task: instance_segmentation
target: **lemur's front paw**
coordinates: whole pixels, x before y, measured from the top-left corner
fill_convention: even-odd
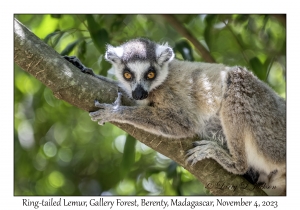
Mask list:
[[[186,163],[190,163],[193,165],[200,161],[204,159],[213,157],[216,153],[216,148],[218,148],[220,147],[216,142],[207,140],[200,140],[202,141],[197,141],[193,143],[194,148],[188,150],[186,156],[187,156]]]
[[[95,75],[92,69],[90,68],[85,67],[81,62],[76,56],[63,56],[64,60],[65,59],[81,70],[81,72],[93,75]]]
[[[100,103],[96,100],[95,101],[95,106],[99,108],[101,108],[100,109],[94,112],[90,112],[89,114],[92,120],[94,121],[98,121],[99,126],[100,125],[104,125],[106,121],[107,122],[108,122],[112,120],[112,116],[113,108],[114,106],[110,104]]]
[[[99,126],[100,125],[104,125],[105,123],[110,121],[111,112],[110,110],[110,106],[112,105],[108,104],[101,104],[102,108],[94,112],[90,112],[90,117],[91,117],[93,121],[98,121]],[[99,103],[98,100],[97,103]]]
[[[118,92],[118,96],[115,102],[112,104],[99,103],[99,101],[95,100],[95,106],[99,108],[101,108],[100,109],[94,112],[90,112],[91,119],[94,121],[98,121],[99,126],[100,125],[104,125],[105,123],[106,122],[113,121],[114,114],[118,109],[121,105],[121,96],[122,96],[121,92]]]

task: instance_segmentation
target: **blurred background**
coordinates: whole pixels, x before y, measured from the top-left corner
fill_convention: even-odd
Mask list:
[[[36,79],[15,65],[14,72],[14,195],[210,195],[204,186],[190,173],[170,159],[154,151],[109,123],[101,126],[90,120],[88,113],[78,109],[54,97],[52,92]],[[286,98],[286,16],[277,14],[259,15],[228,15],[201,15],[197,14],[187,15],[79,15],[72,14],[62,15],[38,15],[22,14],[14,16],[35,34],[62,55],[76,55],[88,67],[93,68],[97,74],[112,77],[109,70],[111,65],[104,60],[105,46],[108,43],[115,46],[136,37],[145,37],[157,42],[163,43],[167,42],[174,49],[177,59],[195,61],[223,63],[229,66],[244,66],[253,71],[258,78],[267,83],[282,97]]]

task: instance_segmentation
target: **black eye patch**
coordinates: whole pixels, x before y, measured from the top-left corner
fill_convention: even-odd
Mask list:
[[[145,76],[144,76],[146,80],[151,80],[155,79],[156,75],[156,71],[154,67],[150,66],[147,72],[146,74],[145,72]]]
[[[128,81],[130,81],[134,78],[134,74],[132,73],[128,67],[125,67],[123,71],[123,78]]]

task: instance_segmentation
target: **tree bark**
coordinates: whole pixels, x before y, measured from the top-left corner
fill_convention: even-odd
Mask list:
[[[97,109],[94,105],[94,99],[97,98],[100,102],[111,103],[117,98],[117,86],[113,83],[100,80],[94,77],[80,72],[80,70],[65,60],[54,50],[38,38],[17,20],[15,18],[14,25],[14,62],[21,68],[29,73],[52,90],[54,95],[59,99],[64,100],[73,105],[81,109],[88,111],[93,111]],[[218,163],[211,159],[206,159],[193,166],[185,163],[185,152],[192,147],[192,142],[197,139],[170,139],[151,134],[127,124],[113,123],[146,145],[175,161],[193,174],[206,186],[213,195],[266,195],[262,190],[249,183],[241,176],[232,174],[223,169]],[[123,95],[122,103],[129,106],[133,105],[133,101]]]

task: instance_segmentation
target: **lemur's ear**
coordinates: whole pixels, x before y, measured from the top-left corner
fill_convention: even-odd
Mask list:
[[[121,63],[121,58],[123,55],[123,48],[121,47],[114,47],[110,45],[107,45],[107,49],[105,55],[105,59],[111,63],[113,64],[117,64]]]
[[[164,65],[162,64],[167,63],[171,61],[174,57],[174,53],[171,47],[170,48],[167,44],[165,45],[158,45],[156,49],[156,51],[157,63],[160,65]]]

